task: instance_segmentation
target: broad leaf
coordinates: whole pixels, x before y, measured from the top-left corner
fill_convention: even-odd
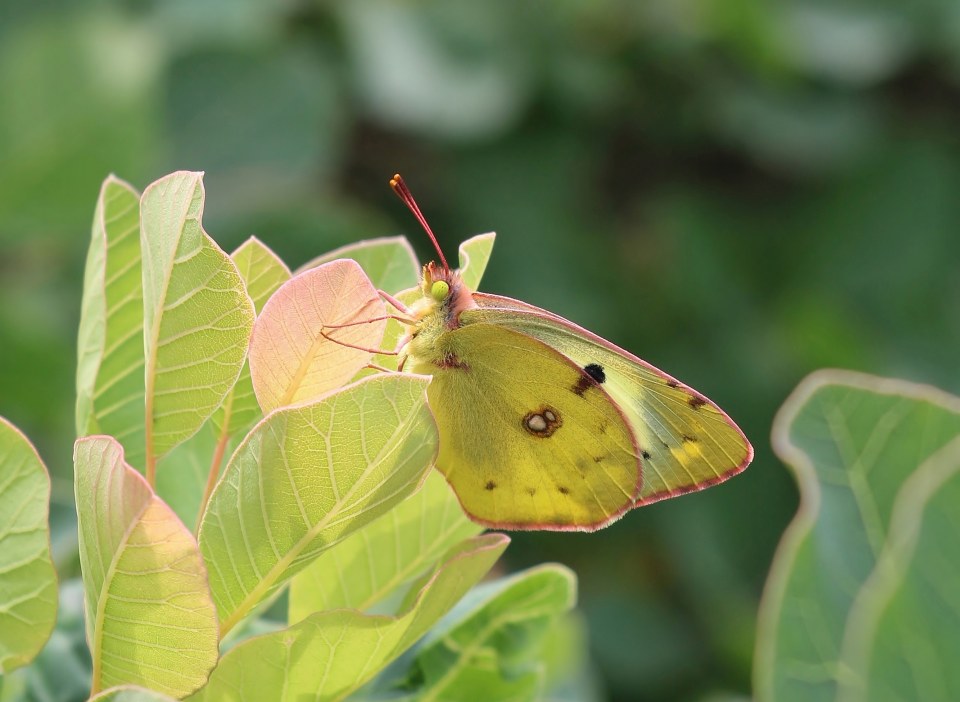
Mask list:
[[[802,383],[788,400],[775,421],[773,439],[775,449],[794,471],[801,490],[801,507],[778,548],[761,609],[755,663],[755,691],[760,700],[819,702],[836,699],[838,681],[843,672],[838,662],[847,621],[855,597],[871,573],[887,539],[894,502],[904,484],[923,462],[960,434],[960,399],[918,385],[837,371],[816,373]]]
[[[92,693],[120,684],[140,685],[178,697],[189,693],[203,684],[217,659],[218,632],[215,608],[210,595],[204,565],[193,537],[165,503],[155,496],[142,476],[124,462],[122,448],[111,437],[92,437],[76,441],[74,457],[80,545],[80,557],[85,589],[87,636],[93,661]]]
[[[368,323],[363,320],[384,316],[384,305],[358,263],[348,260],[337,260],[299,274],[280,287],[267,302],[256,322],[250,348],[250,370],[258,402],[265,413],[281,407],[316,398],[345,384],[372,359],[374,353],[354,348],[377,349],[383,338],[385,323],[382,319]],[[354,323],[359,324],[338,328],[330,326]]]
[[[201,506],[212,490],[225,460],[250,428],[263,417],[253,390],[248,363],[245,361],[237,382],[224,399],[223,403],[196,434],[170,451],[158,464],[156,488],[158,493],[177,513],[187,525],[196,525]],[[267,247],[252,236],[231,255],[243,279],[256,311],[260,310],[275,290],[291,277],[285,264]]]
[[[48,522],[50,480],[44,465],[33,447],[23,434],[0,416],[0,676],[31,661],[49,637],[55,623],[57,608],[57,579],[50,553],[50,535]]]
[[[60,582],[55,626],[47,642],[30,664],[0,678],[0,702],[76,702],[87,698],[90,687],[90,675],[91,669],[84,627],[84,594],[82,580],[71,579]]]
[[[345,608],[367,610],[387,599],[394,600],[403,588],[430,568],[455,544],[482,531],[481,527],[467,519],[455,495],[440,472],[432,471],[427,477],[424,487],[378,519],[325,552],[304,571],[295,577],[290,587],[289,622],[295,623],[318,611]]]
[[[254,316],[253,306],[235,264],[200,227],[204,195],[201,173],[177,172],[148,186],[141,199],[141,244],[143,259],[145,382],[147,476],[152,481],[152,462],[195,433],[223,401],[237,379],[244,362]]]
[[[496,235],[492,232],[475,236],[461,243],[459,247],[459,270],[464,283],[472,291],[477,291],[491,254]]]
[[[213,673],[208,686],[190,698],[192,702],[268,699],[280,702],[307,699],[318,701],[342,699],[365,683],[411,646],[487,572],[510,541],[503,534],[488,534],[471,538],[458,546],[419,591],[407,610],[399,616],[366,615],[354,610],[338,610],[314,614],[291,628],[255,638],[238,646],[227,654]]]
[[[408,684],[420,683],[413,698],[419,700],[456,700],[473,698],[478,690],[483,690],[483,700],[534,700],[543,682],[543,670],[540,664],[546,637],[559,618],[573,606],[576,595],[576,581],[573,572],[559,565],[544,565],[476,588],[437,626],[432,629],[418,648]]]
[[[89,702],[176,702],[175,698],[170,697],[164,694],[144,688],[136,686],[118,686],[105,691],[91,698]]]
[[[838,699],[844,702],[896,702],[900,700],[948,700],[960,690],[960,604],[960,561],[956,558],[960,532],[957,507],[960,503],[960,438],[956,439],[920,466],[903,487],[894,505],[887,542],[876,568],[855,601],[846,630],[840,669],[845,671]]]
[[[139,194],[126,183],[110,175],[104,182],[97,202],[87,258],[78,339],[76,429],[78,436],[106,433],[118,439],[124,447],[128,462],[142,470],[145,457],[144,432],[143,305],[140,245]]]
[[[224,635],[257,605],[329,547],[386,512],[417,489],[436,454],[437,432],[424,393],[430,378],[411,375],[382,374],[353,384],[318,401],[274,412],[255,427],[233,455],[210,500],[200,530],[200,546],[209,567],[211,584]]]
[[[339,259],[352,259],[360,265],[375,287],[391,294],[417,285],[420,267],[415,254],[406,237],[396,236],[361,241],[338,248],[310,261],[299,268],[297,273],[314,268],[331,261]]]

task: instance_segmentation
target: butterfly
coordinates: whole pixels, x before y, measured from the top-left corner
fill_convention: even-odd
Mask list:
[[[434,246],[441,262],[424,265],[417,299],[409,306],[386,296],[404,315],[411,329],[399,348],[399,369],[433,376],[426,395],[439,429],[439,453],[435,464],[449,482],[465,511],[473,520],[494,529],[595,531],[612,523],[630,509],[718,484],[747,468],[754,449],[736,424],[708,398],[625,350],[555,314],[526,303],[469,289],[458,271],[450,268],[436,239],[402,178],[396,174],[389,184],[418,219]]]

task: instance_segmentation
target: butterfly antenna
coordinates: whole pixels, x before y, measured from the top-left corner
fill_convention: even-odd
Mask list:
[[[449,266],[435,236],[432,231],[409,189],[400,174],[395,174],[389,181],[390,186],[393,190],[413,214],[426,232],[433,244],[443,266],[445,271],[449,273]]]

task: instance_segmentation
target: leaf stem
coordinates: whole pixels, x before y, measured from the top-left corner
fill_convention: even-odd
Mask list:
[[[218,480],[221,465],[229,437],[228,427],[229,423],[229,412],[228,412],[224,423],[212,458],[204,493],[197,516],[197,519],[193,535],[198,536],[204,513],[207,505]]]
[[[152,403],[148,395],[146,411],[145,436],[146,459],[145,460],[145,477],[147,482],[151,489],[155,491],[156,487],[156,458],[153,448],[152,425],[151,415],[152,413]]]

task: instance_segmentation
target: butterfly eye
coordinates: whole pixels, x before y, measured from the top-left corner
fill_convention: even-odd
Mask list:
[[[430,292],[432,298],[438,302],[443,301],[447,296],[449,292],[449,284],[444,281],[437,281],[432,284]]]

